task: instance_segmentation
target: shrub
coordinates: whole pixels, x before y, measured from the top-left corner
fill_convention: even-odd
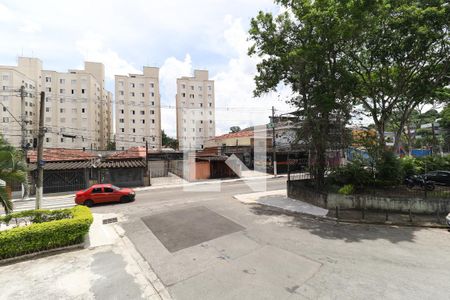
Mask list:
[[[421,169],[419,166],[419,161],[413,157],[411,156],[406,156],[400,159],[400,163],[403,173],[403,175],[407,177],[410,176],[415,175],[420,173]]]
[[[12,257],[39,251],[66,246],[74,244],[81,243],[88,232],[93,219],[92,215],[88,207],[81,206],[77,206],[69,210],[73,217],[32,224],[28,226],[14,228],[0,232],[0,259]],[[66,210],[61,210],[52,214],[54,216],[58,215],[58,217],[62,216]],[[32,212],[28,211],[27,214],[31,214],[43,216],[42,211]],[[37,220],[42,222],[42,219]]]
[[[400,160],[393,152],[389,151],[384,151],[381,156],[376,163],[376,179],[381,180],[387,182],[391,182],[395,184],[393,185],[400,183],[403,177],[403,172],[401,166]]]
[[[39,209],[41,210],[30,210],[19,212],[8,214],[9,215],[0,216],[0,224],[4,222],[7,226],[12,220],[24,219],[32,223],[40,223],[57,220],[64,219],[72,218],[73,214],[71,209],[49,210],[45,210]]]
[[[355,186],[362,186],[366,185],[371,181],[373,177],[371,172],[365,165],[362,159],[356,159],[350,162],[345,165],[338,168],[330,175],[330,177],[334,183],[341,184],[351,184]]]
[[[354,193],[354,186],[351,184],[346,184],[348,185],[345,185],[341,188],[338,190],[339,195],[340,194],[345,195],[349,195]]]

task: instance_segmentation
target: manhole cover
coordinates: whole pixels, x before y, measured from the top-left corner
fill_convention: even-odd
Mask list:
[[[117,217],[113,217],[115,218],[111,218],[103,219],[103,224],[107,224],[114,223],[118,221]]]
[[[170,252],[174,252],[186,248],[232,233],[246,229],[234,222],[204,207],[194,207],[143,217],[142,220],[146,225]]]

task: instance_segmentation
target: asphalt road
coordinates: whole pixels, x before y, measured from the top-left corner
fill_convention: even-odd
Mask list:
[[[450,257],[450,233],[441,229],[405,228],[326,222],[303,216],[289,215],[272,211],[257,205],[245,205],[232,198],[234,194],[250,193],[251,189],[242,182],[228,182],[221,185],[220,191],[210,192],[208,185],[199,185],[190,192],[180,188],[165,188],[138,192],[135,203],[95,206],[92,212],[103,213],[119,213],[127,236],[150,265],[175,299],[317,299],[321,298],[358,299],[449,299]],[[267,180],[267,190],[277,190],[285,187],[285,178]]]

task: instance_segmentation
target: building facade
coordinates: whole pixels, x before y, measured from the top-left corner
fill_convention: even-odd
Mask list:
[[[208,70],[194,70],[194,77],[182,77],[177,80],[176,110],[177,120],[177,138],[179,142],[179,149],[185,151],[203,149],[207,140],[215,137],[215,98],[214,81],[209,79]]]
[[[39,59],[20,57],[18,61],[18,67],[9,67],[15,71],[15,75],[9,85],[14,91],[22,84],[25,88],[25,118],[27,118],[27,140],[31,146],[37,136],[40,92],[45,91],[45,114],[44,125],[46,129],[44,146],[50,148],[87,149],[105,150],[112,137],[112,121],[111,117],[112,107],[112,94],[104,88],[104,67],[102,63],[86,62],[84,70],[70,70],[66,72],[60,72],[42,69],[42,63]],[[11,114],[20,118],[22,109],[20,99],[15,99],[17,93],[12,96],[8,104],[11,108]],[[13,145],[18,146],[17,138],[7,138]],[[4,67],[0,69],[0,73],[7,75]],[[18,125],[11,126],[11,129],[16,127],[21,128],[19,123],[14,122]],[[5,90],[10,89],[7,85]],[[26,84],[28,79],[28,88]]]
[[[159,68],[151,67],[143,67],[143,74],[129,74],[128,76],[118,75],[115,76],[115,103],[116,101],[115,120],[116,133],[115,140],[117,150],[125,150],[132,147],[145,146],[148,142],[149,149],[161,151],[161,111],[159,85]]]

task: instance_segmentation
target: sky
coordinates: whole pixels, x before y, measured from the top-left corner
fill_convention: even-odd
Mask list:
[[[59,1],[41,0],[37,1],[25,0],[18,1],[0,0],[0,33],[2,44],[0,48],[0,65],[15,65],[18,56],[38,57],[43,61],[44,69],[64,72],[70,69],[83,68],[84,60],[102,62],[105,66],[106,88],[114,93],[114,75],[125,75],[129,73],[141,73],[143,65],[160,67],[161,105],[167,108],[162,109],[162,127],[169,136],[176,136],[175,96],[176,92],[176,78],[183,76],[193,76],[193,69],[207,69],[211,79],[215,80],[216,98],[216,135],[227,133],[231,126],[245,127],[267,123],[273,105],[277,114],[287,112],[291,109],[286,101],[290,94],[287,88],[281,87],[279,92],[270,93],[259,98],[253,98],[254,80],[258,58],[247,56],[249,22],[260,10],[277,13],[280,9],[270,0],[198,0],[192,1],[172,0],[158,1],[154,0],[104,1],[75,0]]]

